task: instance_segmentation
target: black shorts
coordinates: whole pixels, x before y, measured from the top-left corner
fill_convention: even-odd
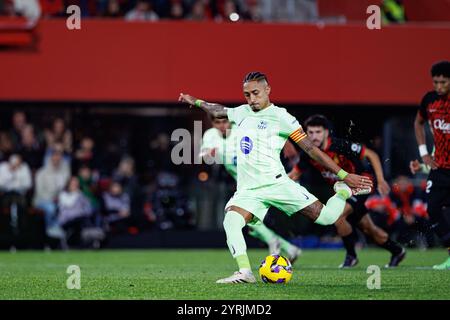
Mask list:
[[[436,187],[436,189],[441,188],[447,189],[450,188],[450,169],[444,169],[438,168],[440,169],[432,170],[430,172],[427,181],[427,194],[429,190],[434,189],[433,187]]]
[[[365,203],[370,194],[369,195],[353,196],[351,198],[347,199],[347,203],[350,204],[353,209],[353,212],[347,217],[347,221],[352,225],[357,225],[362,218],[368,213],[368,211],[365,205]]]
[[[450,169],[437,169],[431,171],[428,178],[426,192],[428,209],[427,209],[431,222],[434,226],[434,230],[445,246],[450,246]]]
[[[450,207],[450,169],[436,169],[431,171],[427,180],[426,193],[428,206],[438,210],[443,207]]]

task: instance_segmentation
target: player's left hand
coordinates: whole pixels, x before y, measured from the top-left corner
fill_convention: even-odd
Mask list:
[[[384,196],[388,195],[390,191],[390,187],[388,183],[384,180],[379,180],[377,189],[380,194],[380,195]]]
[[[369,188],[373,188],[373,183],[369,177],[353,174],[349,173],[351,174],[348,174],[344,180],[344,181],[349,187],[354,188],[360,188],[364,189]]]

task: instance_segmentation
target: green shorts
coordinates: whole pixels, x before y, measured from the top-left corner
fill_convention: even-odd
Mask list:
[[[225,207],[225,210],[231,206],[236,206],[252,213],[255,217],[262,222],[270,206],[274,206],[288,215],[291,215],[319,200],[315,196],[308,192],[308,190],[292,180],[288,178],[276,184],[271,185],[255,189],[238,190],[228,202]]]

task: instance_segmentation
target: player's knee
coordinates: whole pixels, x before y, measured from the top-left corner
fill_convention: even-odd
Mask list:
[[[380,244],[384,243],[389,239],[388,234],[381,229],[376,227],[372,232],[373,237],[376,242]]]
[[[253,214],[250,212],[249,212],[246,210],[236,206],[233,205],[227,208],[226,207],[226,212],[234,212],[241,215],[244,219],[246,223],[250,222],[253,218]]]
[[[242,229],[245,225],[246,224],[245,220],[243,216],[237,212],[233,211],[229,211],[228,210],[224,218],[223,225],[226,232],[230,232],[234,229],[237,228]]]
[[[332,225],[338,220],[341,215],[341,213],[326,206],[323,206],[318,217],[315,222],[316,224],[325,225]]]

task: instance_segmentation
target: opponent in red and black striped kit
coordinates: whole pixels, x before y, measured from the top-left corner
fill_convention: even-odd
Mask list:
[[[387,195],[390,190],[389,186],[384,179],[381,163],[377,154],[363,145],[329,136],[329,122],[323,115],[314,115],[306,120],[304,126],[310,140],[347,172],[356,173],[360,175],[372,176],[364,167],[362,159],[367,158],[373,167],[377,178],[379,192],[383,195]],[[348,198],[343,214],[335,224],[338,234],[342,237],[346,251],[346,257],[344,263],[339,267],[354,267],[358,262],[357,255],[355,249],[355,244],[357,237],[354,227],[358,227],[367,235],[373,239],[379,246],[389,250],[392,254],[391,259],[387,267],[396,267],[404,258],[406,253],[405,249],[395,242],[389,239],[388,234],[383,230],[375,225],[368,214],[365,204],[369,194]],[[310,157],[300,155],[300,161],[294,168],[289,175],[294,180],[298,179],[303,172],[312,170],[321,174],[322,178],[318,179],[325,180],[331,187],[338,179],[338,177]]]
[[[450,87],[450,61],[442,61],[433,65],[431,69],[431,74],[435,90],[427,93],[423,98],[415,119],[415,132],[420,154],[424,163],[431,169],[427,182],[426,194],[427,192],[428,213],[436,233],[447,248],[450,256],[450,100],[449,102]],[[425,142],[425,131],[424,127],[426,122],[428,122],[433,135],[434,145],[435,151],[433,156],[429,154]],[[439,270],[450,269],[450,257],[443,263],[432,267]]]

